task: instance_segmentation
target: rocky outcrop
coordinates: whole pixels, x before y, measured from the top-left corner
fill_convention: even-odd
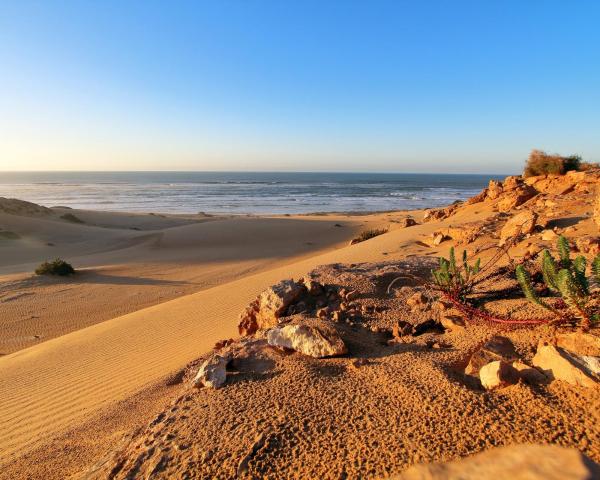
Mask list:
[[[442,220],[454,214],[461,203],[459,201],[458,203],[454,203],[444,208],[437,209],[433,209],[426,211],[423,217],[423,221]]]
[[[193,386],[198,387],[204,386],[217,389],[223,386],[226,380],[226,368],[230,358],[228,356],[217,354],[213,354],[202,364],[195,377],[192,382]]]
[[[577,185],[584,185],[588,183],[595,183],[596,179],[591,175],[586,174],[586,172],[568,172],[564,175],[550,175],[529,177],[525,179],[525,183],[541,193],[557,195],[564,195],[574,190]]]
[[[500,212],[507,212],[523,204],[535,196],[538,192],[534,188],[527,185],[522,185],[512,190],[508,191],[503,194],[498,202],[497,207]]]
[[[500,245],[504,245],[509,239],[532,233],[534,230],[538,217],[536,213],[530,210],[525,210],[510,218],[502,228],[500,232]]]
[[[493,479],[502,480],[514,479],[541,480],[588,480],[600,478],[600,466],[574,448],[567,448],[555,445],[541,445],[525,444],[494,448],[465,458],[445,463],[436,463],[416,465],[390,480],[446,480],[450,479],[471,480]]]
[[[538,347],[537,352],[533,359],[533,364],[541,370],[548,377],[553,380],[561,380],[576,386],[589,387],[598,387],[600,380],[600,363],[597,357],[587,356],[581,356],[558,347],[550,345],[542,345]]]
[[[267,332],[267,340],[269,345],[280,348],[293,350],[315,358],[322,358],[342,355],[347,353],[347,349],[343,341],[333,328],[326,328],[303,324],[294,324],[272,329]]]
[[[306,286],[292,280],[284,280],[262,292],[245,310],[240,316],[238,327],[240,335],[252,335],[257,331],[273,327],[277,325],[279,319],[286,313],[286,309],[306,291]]]

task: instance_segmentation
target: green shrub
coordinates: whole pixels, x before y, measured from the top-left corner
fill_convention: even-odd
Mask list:
[[[388,230],[385,228],[381,228],[383,229],[372,229],[366,230],[360,233],[358,237],[354,238],[350,244],[354,244],[362,242],[383,234],[387,233]]]
[[[67,276],[75,273],[74,268],[67,262],[59,258],[58,258],[50,262],[46,261],[39,265],[35,270],[35,274],[40,275],[50,275]]]
[[[534,149],[530,153],[524,169],[524,176],[526,177],[550,174],[562,175],[569,171],[581,169],[582,161],[581,156],[573,155],[565,157],[556,154],[550,155],[543,151]]]
[[[539,298],[531,283],[530,275],[521,264],[516,267],[516,277],[527,299],[545,308],[560,317],[569,317],[582,325],[586,329],[599,320],[599,313],[596,311],[594,297],[590,291],[590,283],[586,275],[586,259],[582,256],[571,259],[568,241],[564,236],[560,236],[557,243],[558,259],[554,258],[547,249],[541,255],[541,268],[543,281],[547,288],[559,296],[567,307],[564,312],[551,305]],[[592,274],[595,281],[600,283],[600,254],[594,258],[592,265]]]
[[[73,214],[71,213],[67,213],[63,215],[60,218],[70,222],[80,224],[84,223],[85,222]]]
[[[479,257],[473,265],[469,265],[467,259],[467,251],[463,250],[461,263],[456,261],[454,247],[451,246],[448,259],[440,257],[440,265],[438,269],[432,270],[433,281],[436,287],[450,297],[461,301],[465,301],[467,296],[471,293],[475,284],[474,279],[481,270]]]

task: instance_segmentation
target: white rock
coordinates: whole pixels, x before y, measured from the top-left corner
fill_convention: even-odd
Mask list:
[[[586,387],[595,387],[599,385],[600,375],[600,366],[596,357],[580,356],[562,349],[549,345],[539,346],[536,354],[533,359],[533,364],[539,368],[551,379],[561,380],[574,385]]]
[[[320,358],[341,355],[347,353],[347,349],[341,338],[333,331],[326,334],[322,333],[317,327],[301,324],[299,325],[287,325],[283,327],[271,329],[267,333],[267,340],[269,345],[293,350],[315,358]]]
[[[483,387],[489,390],[503,387],[514,384],[518,381],[518,372],[512,367],[510,363],[501,360],[491,362],[481,368],[479,372],[479,376]]]
[[[198,387],[204,386],[218,389],[226,382],[226,367],[229,361],[229,358],[225,356],[214,354],[203,363],[193,381],[193,386]]]

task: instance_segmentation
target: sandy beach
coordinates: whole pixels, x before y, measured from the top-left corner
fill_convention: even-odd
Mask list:
[[[498,201],[467,202],[444,218],[424,219],[424,211],[373,214],[265,217],[217,217],[132,215],[69,211],[84,223],[64,221],[64,210],[39,211],[23,203],[14,211],[0,213],[3,231],[17,231],[20,238],[5,241],[0,250],[2,269],[0,387],[0,447],[3,479],[42,473],[48,478],[88,475],[103,479],[116,445],[132,443],[153,417],[167,411],[178,417],[177,435],[189,436],[187,442],[206,442],[203,435],[220,436],[218,417],[232,422],[250,395],[257,395],[254,420],[293,394],[294,376],[307,367],[297,356],[281,358],[281,385],[266,383],[258,391],[242,382],[216,392],[180,393],[187,365],[211,351],[217,340],[236,338],[239,313],[262,291],[284,279],[299,279],[322,265],[399,265],[408,259],[435,259],[463,241],[456,232],[478,230],[477,240],[466,248],[484,251],[508,216],[498,213]],[[350,340],[355,357],[382,358],[367,379],[339,370],[340,394],[327,403],[343,405],[357,394],[364,409],[373,410],[373,423],[395,417],[394,408],[383,399],[395,397],[416,406],[410,382],[430,382],[451,399],[444,407],[450,419],[461,417],[456,401],[482,402],[481,393],[467,391],[441,375],[436,366],[452,363],[486,339],[494,329],[479,327],[464,335],[444,335],[445,341],[455,344],[456,353],[434,358],[414,352],[409,354],[412,374],[396,385],[385,371],[401,368],[404,349],[381,355],[364,327],[351,327]],[[372,467],[352,467],[349,478],[378,478],[424,460],[450,459],[480,450],[482,446],[465,440],[464,447],[448,453],[440,443],[439,456],[432,444],[428,454],[391,458],[399,452],[384,429],[373,426],[367,441],[385,447]],[[560,444],[577,445],[577,436],[587,431],[586,453],[599,461],[597,423],[577,409],[584,404],[596,413],[600,396],[590,391],[573,393],[571,387],[558,385],[553,393],[574,416],[570,428],[551,412],[539,413],[559,430],[575,428],[575,437],[558,439]],[[596,229],[589,215],[593,195],[585,192],[562,197],[543,192],[529,202],[552,201],[545,221],[584,237]],[[312,456],[305,452],[284,466],[272,459],[256,467],[267,478],[291,478],[300,461],[306,467],[304,474],[336,479],[341,470],[332,458],[323,463],[317,450]],[[68,258],[80,272],[66,279],[31,276],[32,269],[39,261],[56,256]],[[198,409],[198,403],[230,405],[233,410],[214,412],[205,418],[206,433],[196,434],[183,412]],[[521,401],[531,401],[541,409],[544,397],[534,398],[525,386],[508,392],[506,409],[526,424]],[[292,403],[280,413],[292,424],[317,412],[306,403]],[[203,476],[234,477],[227,462],[217,472],[221,453],[207,463]],[[538,332],[530,338],[522,331],[510,337],[531,359],[530,342],[548,333]],[[355,245],[348,244],[361,230],[386,227],[387,233]],[[316,387],[312,395],[321,396],[328,388],[318,372],[303,388]],[[539,441],[546,438],[543,429],[534,434],[518,431],[514,440]],[[347,454],[351,458],[365,447],[354,434],[339,434],[341,439],[358,443]],[[523,256],[532,243],[526,240],[515,246],[514,255]],[[175,470],[164,470],[162,476],[185,476],[180,462]],[[242,444],[246,445],[256,422],[249,419]],[[439,231],[453,233],[438,244],[434,239]],[[328,361],[332,372],[348,360]],[[223,432],[222,445],[230,445],[234,438]],[[349,270],[345,281],[357,289],[357,284]],[[407,228],[403,222],[409,215],[417,224]],[[421,401],[430,402],[438,410],[434,397],[427,395]],[[369,393],[359,387],[366,380],[373,390]],[[314,431],[313,446],[324,440]],[[482,404],[474,409],[484,416],[487,408]],[[396,315],[418,318],[404,309]],[[250,386],[258,374],[249,372]],[[358,433],[367,426],[360,422],[356,426]],[[503,421],[495,414],[492,423]],[[403,299],[397,308],[407,308]],[[362,456],[369,460],[375,451]]]

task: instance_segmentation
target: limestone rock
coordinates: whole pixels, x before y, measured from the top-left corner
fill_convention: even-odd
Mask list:
[[[542,232],[541,239],[544,241],[555,241],[558,237],[558,235],[553,230],[547,229]]]
[[[568,333],[561,333],[556,335],[556,345],[562,348],[579,355],[588,356],[600,357],[600,336],[589,333],[577,332],[570,332]]]
[[[498,181],[492,180],[490,180],[487,189],[487,195],[488,199],[492,200],[496,199],[502,194],[503,190],[502,184]]]
[[[482,234],[482,226],[483,226],[481,222],[465,223],[459,227],[450,227],[444,232],[445,236],[449,237],[459,243],[466,244],[471,243],[476,240],[478,236]]]
[[[576,386],[591,387],[595,387],[599,385],[600,379],[599,365],[597,360],[594,362],[595,357],[580,356],[557,347],[550,345],[543,345],[538,347],[537,352],[533,359],[533,364],[539,368],[551,379],[561,380]]]
[[[302,295],[306,290],[304,283],[298,283],[291,280],[284,280],[272,286],[261,293],[245,310],[240,316],[238,327],[240,335],[251,335],[260,330],[264,330],[278,325],[278,319],[284,315],[288,307]]]
[[[410,227],[416,225],[417,225],[417,223],[413,218],[409,217],[405,218],[403,218],[403,219],[399,221],[400,226],[404,228]]]
[[[293,324],[277,328],[273,328],[267,332],[267,342],[272,346],[293,350],[315,358],[320,358],[341,355],[347,353],[347,349],[343,341],[333,329],[328,329],[327,332],[314,326],[302,324]]]
[[[517,354],[511,341],[506,337],[495,335],[486,342],[477,350],[472,354],[465,371],[466,374],[471,375],[477,375],[482,367],[487,364],[494,361],[501,360],[512,361],[518,358]]]
[[[523,185],[502,195],[497,205],[500,212],[507,212],[521,205],[532,198],[537,195],[537,191],[532,187],[526,186],[528,185]]]
[[[587,457],[576,449],[552,445],[523,444],[493,448],[468,457],[445,463],[436,463],[416,465],[390,480],[480,480],[484,479],[507,480],[588,480],[600,478],[600,466]]]
[[[224,385],[226,378],[226,367],[229,361],[229,357],[217,354],[214,354],[204,362],[198,371],[197,374],[193,380],[193,386],[198,387],[204,386],[217,389]]]
[[[508,220],[501,230],[500,235],[500,244],[502,245],[506,243],[506,241],[516,236],[532,233],[535,227],[537,219],[537,214],[530,210],[524,210]]]
[[[518,381],[519,376],[517,370],[508,362],[501,360],[497,360],[484,365],[479,372],[479,377],[482,385],[485,389],[490,390],[503,387],[514,384]]]
[[[445,240],[446,240],[446,236],[442,233],[441,232],[437,232],[433,234],[432,235],[432,239],[431,241],[434,246],[438,246],[439,245]]]

